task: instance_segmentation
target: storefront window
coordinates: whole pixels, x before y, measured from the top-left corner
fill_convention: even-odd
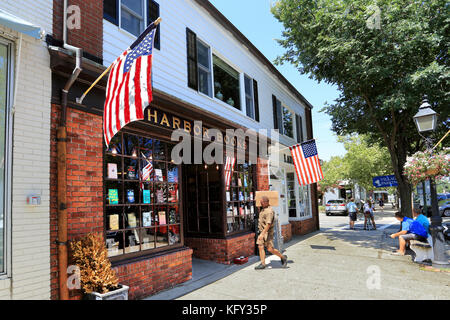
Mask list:
[[[6,177],[6,165],[8,162],[6,158],[7,154],[6,149],[8,132],[7,127],[8,105],[9,89],[9,71],[10,67],[9,52],[9,46],[4,44],[0,43],[0,273],[5,273],[6,241],[6,204],[5,206],[7,184]]]
[[[297,198],[296,194],[295,181],[295,174],[292,172],[288,172],[286,176],[287,184],[287,195],[288,207],[289,217],[297,217],[297,203],[296,198]]]
[[[297,178],[295,172],[287,172],[286,176],[287,186],[287,194],[288,206],[289,218],[303,218],[307,217],[312,216],[311,207],[309,186],[299,186]]]
[[[214,83],[214,87],[215,97],[234,107],[239,110],[241,109],[240,100],[240,90],[239,73],[231,67],[225,62],[221,59],[214,55],[213,56],[213,63]]]
[[[105,172],[104,176],[105,194],[105,211],[106,241],[109,257],[161,248],[169,248],[182,243],[181,231],[179,193],[179,168],[170,161],[169,157],[172,145],[162,141],[132,134],[120,133],[115,136],[105,154]]]
[[[254,226],[255,202],[255,194],[256,190],[255,179],[255,174],[254,167],[248,163],[242,164],[235,164],[229,188],[226,192],[226,204],[227,234],[229,234],[246,231],[252,231]]]

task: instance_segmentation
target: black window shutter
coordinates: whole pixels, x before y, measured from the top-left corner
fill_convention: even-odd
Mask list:
[[[149,0],[148,5],[147,22],[149,26],[152,22],[153,22],[160,16],[160,12],[159,5],[158,3],[152,0]],[[158,25],[157,28],[155,35],[154,43],[154,47],[159,50],[160,50],[160,25]]]
[[[272,94],[273,110],[274,127],[274,129],[279,129],[278,125],[278,121],[277,104],[277,100],[275,96],[273,95]]]
[[[118,26],[118,20],[119,4],[119,0],[104,0],[103,7],[104,10],[103,15],[104,19],[105,19]]]
[[[188,87],[198,91],[198,76],[197,53],[197,45],[196,34],[188,28],[186,28],[187,48],[187,56],[188,78]]]
[[[259,105],[258,94],[258,90],[257,81],[253,79],[253,86],[254,100],[255,116],[255,120],[259,122],[260,121],[259,114]]]
[[[283,118],[282,113],[282,108],[281,101],[277,99],[276,102],[277,111],[277,115],[278,127],[280,134],[284,134]]]
[[[304,141],[303,134],[303,128],[302,117],[297,114],[296,115],[296,122],[297,138],[297,142],[299,142],[299,143]]]

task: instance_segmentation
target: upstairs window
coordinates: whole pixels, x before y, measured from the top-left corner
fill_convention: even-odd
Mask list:
[[[239,72],[234,69],[221,59],[215,55],[213,55],[214,88],[215,97],[220,100],[239,110],[241,109],[240,98],[240,89]]]
[[[294,136],[293,123],[293,113],[287,108],[283,106],[282,120],[283,126],[283,134],[291,138],[295,137]]]
[[[129,32],[137,37],[144,31],[145,22],[144,11],[144,4],[143,0],[121,0],[121,28]]]
[[[137,37],[144,31],[145,27],[149,25],[159,17],[159,4],[152,0],[104,0],[104,19],[105,19]],[[160,26],[158,24],[154,42],[154,47],[160,50]]]
[[[198,85],[198,91],[202,92],[202,93],[211,97],[212,96],[211,75],[210,51],[210,48],[199,40],[197,40],[197,46],[198,78],[199,82]]]

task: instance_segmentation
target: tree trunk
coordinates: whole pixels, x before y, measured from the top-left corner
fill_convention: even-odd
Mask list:
[[[392,165],[396,179],[398,183],[398,192],[400,196],[401,210],[400,210],[403,215],[407,216],[412,218],[412,202],[411,204],[412,187],[408,180],[403,174],[403,167],[406,162],[406,158],[407,154],[401,139],[399,136],[399,140],[397,143],[397,148],[388,147],[390,153]]]

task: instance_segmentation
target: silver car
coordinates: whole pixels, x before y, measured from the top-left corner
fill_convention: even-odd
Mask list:
[[[341,199],[336,199],[338,200],[329,200],[326,205],[325,211],[327,216],[337,214],[343,215],[347,215],[347,211],[346,204],[345,200]]]

